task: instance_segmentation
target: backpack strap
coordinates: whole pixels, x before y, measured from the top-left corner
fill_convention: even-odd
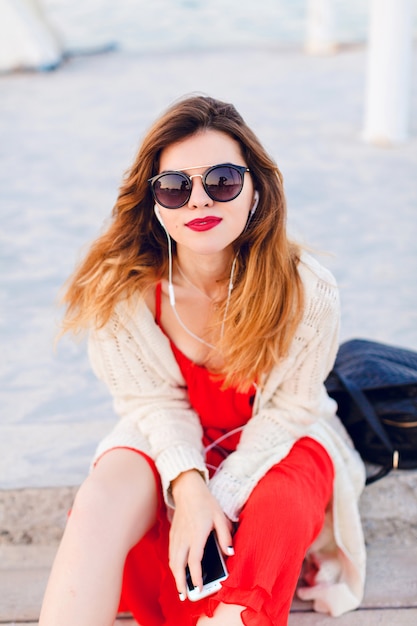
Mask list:
[[[385,446],[392,456],[392,463],[383,467],[375,474],[367,477],[366,482],[367,485],[372,483],[387,475],[393,469],[398,467],[398,462],[399,458],[398,453],[394,448],[387,433],[373,407],[366,396],[358,386],[351,380],[345,376],[336,368],[333,371],[347,392],[358,408],[363,417],[376,435]]]

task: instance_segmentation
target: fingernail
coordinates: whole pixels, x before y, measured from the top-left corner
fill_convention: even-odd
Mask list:
[[[179,594],[179,598],[181,602],[185,601],[185,597],[184,593],[180,592]]]
[[[235,554],[233,546],[228,546],[227,549],[227,553],[229,556],[233,556]]]

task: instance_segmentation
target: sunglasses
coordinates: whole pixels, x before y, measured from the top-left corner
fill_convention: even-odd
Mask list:
[[[169,209],[176,209],[182,207],[189,201],[192,190],[192,178],[196,177],[200,177],[205,191],[210,198],[217,202],[228,202],[234,199],[241,193],[244,182],[244,173],[251,171],[245,166],[241,166],[228,163],[211,166],[202,174],[188,175],[180,171],[169,171],[163,172],[147,180],[150,184],[155,201],[162,206]],[[198,169],[205,166],[198,166],[196,167],[187,169]]]

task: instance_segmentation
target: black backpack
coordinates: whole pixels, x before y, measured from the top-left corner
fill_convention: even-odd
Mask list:
[[[366,340],[354,339],[341,344],[334,366],[325,383],[328,393],[338,404],[338,414],[363,460],[382,467],[377,473],[367,477],[367,485],[387,475],[392,469],[410,469],[417,468],[417,352]]]

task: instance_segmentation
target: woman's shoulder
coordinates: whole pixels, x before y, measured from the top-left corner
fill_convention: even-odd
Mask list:
[[[303,253],[300,259],[298,269],[304,290],[304,311],[302,322],[313,328],[321,327],[326,321],[339,319],[340,311],[340,301],[339,292],[336,280],[331,271],[322,265],[308,253]]]
[[[153,286],[144,293],[136,292],[128,296],[127,295],[121,298],[116,304],[114,310],[114,314],[122,320],[126,322],[133,321],[136,323],[141,320],[149,323],[150,322],[154,323],[155,319],[155,289]]]
[[[337,283],[335,278],[331,271],[323,265],[309,253],[303,251],[300,257],[298,268],[299,274],[304,285],[306,287],[320,283],[329,285],[329,289],[337,290]]]
[[[103,360],[102,355],[106,353],[108,361],[118,357],[125,365],[133,358],[136,368],[139,361],[149,371],[163,373],[164,377],[178,384],[183,384],[183,380],[168,339],[156,322],[154,311],[150,310],[146,298],[138,293],[127,298],[123,298],[118,301],[109,320],[104,327],[97,329],[92,329],[89,335],[89,354],[92,361]]]
[[[150,300],[138,292],[128,296],[124,295],[117,301],[108,320],[104,325],[99,327],[91,326],[89,336],[104,342],[106,338],[127,336],[139,342],[144,335],[153,334],[157,328],[155,321],[155,316],[154,307],[150,307]]]

